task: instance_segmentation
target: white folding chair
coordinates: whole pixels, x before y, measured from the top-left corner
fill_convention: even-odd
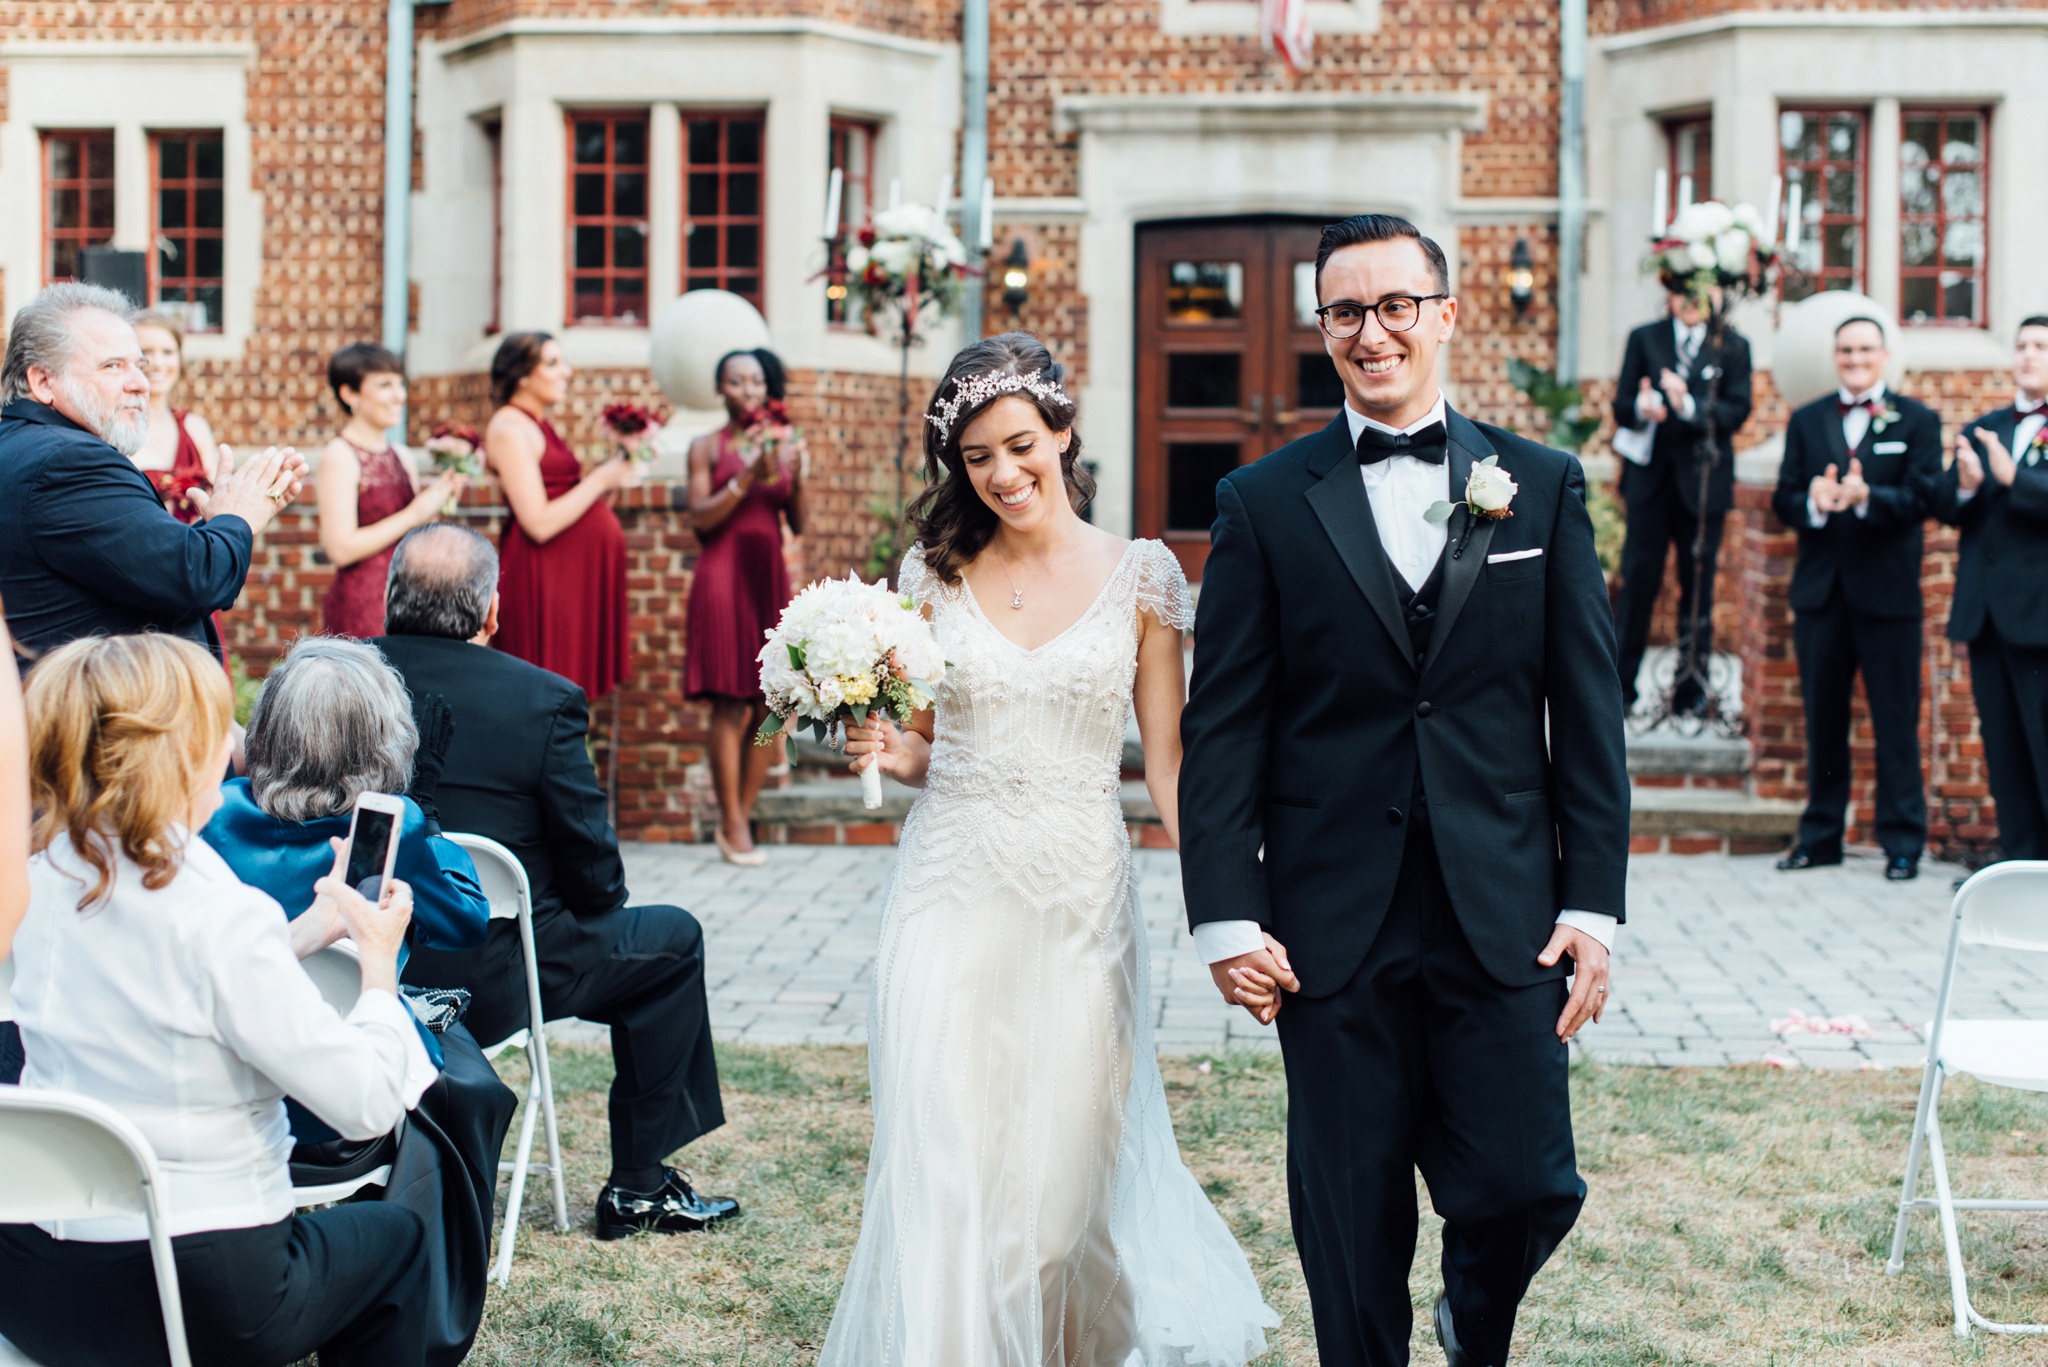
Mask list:
[[[340,940],[301,960],[301,965],[335,1011],[345,1016],[352,1010],[361,993],[360,953],[350,940]],[[294,1203],[300,1210],[344,1200],[367,1187],[388,1185],[392,1166],[387,1162],[346,1181],[293,1187]],[[401,1133],[404,1122],[399,1122]]]
[[[1957,1198],[1952,1194],[1938,1115],[1940,1092],[1946,1077],[1967,1073],[1990,1085],[2048,1093],[2048,1020],[1953,1019],[1949,1014],[1960,949],[1965,944],[2048,954],[2048,861],[2007,861],[1988,866],[1969,878],[1953,898],[1950,933],[1933,1022],[1929,1029],[1927,1057],[1907,1159],[1899,1211],[1887,1273],[1895,1276],[1902,1270],[1909,1215],[1916,1211],[1935,1210],[1939,1215],[1953,1305],[1955,1335],[1968,1338],[1973,1324],[1997,1334],[2048,1334],[2048,1324],[2014,1324],[1991,1321],[1976,1310],[1969,1299],[1956,1218],[1956,1211],[2048,1211],[2048,1200]],[[1916,1198],[1924,1142],[1935,1185],[1934,1198]]]
[[[499,1171],[511,1175],[505,1223],[491,1276],[502,1285],[508,1284],[515,1240],[531,1161],[537,1114],[544,1127],[548,1158],[543,1167],[551,1178],[556,1229],[569,1229],[562,1166],[532,924],[530,884],[523,866],[509,849],[488,837],[444,831],[445,837],[470,853],[489,903],[491,919],[514,919],[518,924],[528,999],[530,1026],[499,1041],[484,1044],[484,1055],[493,1059],[508,1049],[524,1047],[529,1061],[529,1084],[513,1161],[500,1161]]]
[[[175,1262],[161,1207],[161,1180],[151,1145],[130,1121],[102,1102],[77,1094],[0,1085],[0,1223],[79,1220],[119,1215],[141,1215],[146,1225],[172,1367],[191,1367]],[[26,1361],[17,1349],[13,1360]]]

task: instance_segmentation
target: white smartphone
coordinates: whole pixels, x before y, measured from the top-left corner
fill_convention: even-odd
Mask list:
[[[403,798],[382,793],[366,792],[358,796],[353,812],[346,856],[345,881],[372,900],[380,899],[393,874],[404,813]],[[374,891],[364,884],[375,878]]]

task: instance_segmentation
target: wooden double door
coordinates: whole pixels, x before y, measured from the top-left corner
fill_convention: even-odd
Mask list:
[[[1191,580],[1199,580],[1207,553],[1216,482],[1231,470],[1329,422],[1343,405],[1343,391],[1315,320],[1314,261],[1321,223],[1312,219],[1262,218],[1152,224],[1138,230],[1136,480],[1137,534],[1161,539],[1174,549]]]

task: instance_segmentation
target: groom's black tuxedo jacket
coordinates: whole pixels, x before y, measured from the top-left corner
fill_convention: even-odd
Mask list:
[[[1951,463],[1935,486],[1932,511],[1940,521],[1961,528],[1953,603],[1945,635],[1953,642],[1975,642],[1990,625],[2006,643],[2029,648],[2048,647],[2048,520],[2048,462],[2020,463],[2011,486],[2000,485],[1990,472],[1985,445],[1973,434],[1978,427],[1992,431],[2011,453],[2020,417],[2009,404],[1963,426],[1986,469],[1983,482],[1974,496],[1963,498],[1957,468]]]
[[[1284,943],[1307,997],[1338,992],[1359,968],[1390,908],[1419,772],[1453,909],[1482,965],[1505,986],[1523,986],[1567,972],[1535,963],[1561,908],[1623,916],[1630,802],[1612,620],[1577,459],[1450,412],[1447,488],[1462,494],[1471,466],[1493,453],[1519,486],[1507,520],[1476,520],[1462,507],[1451,518],[1441,594],[1433,633],[1418,663],[1403,616],[1409,593],[1382,548],[1344,416],[1223,479],[1195,627],[1195,668],[1182,726],[1185,755],[1179,786],[1183,875],[1190,923],[1253,919]]]

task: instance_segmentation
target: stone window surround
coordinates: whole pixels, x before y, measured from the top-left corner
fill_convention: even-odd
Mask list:
[[[0,43],[0,60],[8,79],[8,115],[0,127],[0,203],[23,207],[0,217],[0,265],[6,275],[5,317],[23,307],[43,285],[42,129],[113,129],[115,148],[115,228],[112,246],[152,252],[150,133],[157,130],[218,129],[223,133],[225,158],[223,327],[219,332],[187,334],[187,361],[241,360],[254,324],[254,304],[262,267],[262,199],[253,184],[246,84],[257,55],[254,43],[99,40],[22,40]]]
[[[1924,105],[1987,107],[1997,155],[1992,174],[1987,328],[1928,326],[1902,329],[1894,349],[1908,370],[2003,369],[2010,361],[2011,334],[2019,319],[2048,303],[2048,257],[2014,248],[2031,239],[2048,211],[2048,183],[1997,169],[2048,163],[2048,12],[1831,11],[1734,14],[1594,39],[1587,107],[1597,113],[1588,128],[1589,194],[1607,212],[1592,219],[1586,259],[1608,265],[1589,272],[1581,351],[1588,376],[1612,376],[1629,328],[1657,315],[1661,305],[1654,282],[1641,277],[1625,244],[1648,239],[1651,171],[1665,163],[1664,120],[1682,112],[1710,109],[1714,117],[1713,172],[1722,197],[1763,203],[1778,162],[1777,115],[1785,105],[1857,105],[1868,109],[1866,292],[1896,312],[1899,300],[1901,110]],[[1755,308],[1740,319],[1761,368],[1770,364],[1772,318],[1768,308]]]
[[[483,124],[500,120],[503,140],[503,243],[499,319],[503,328],[554,331],[578,367],[645,367],[650,352],[646,327],[565,326],[566,109],[633,105],[650,109],[650,307],[657,313],[682,287],[683,114],[720,107],[766,109],[765,162],[780,169],[764,186],[766,315],[776,347],[793,368],[895,373],[898,352],[880,339],[826,323],[823,239],[829,122],[838,115],[881,124],[877,182],[900,180],[906,198],[931,197],[950,170],[959,117],[958,45],[923,42],[808,19],[672,18],[632,20],[520,19],[454,40],[421,42],[418,117],[423,147],[423,189],[414,196],[413,269],[421,299],[408,361],[418,376],[486,370],[499,338],[482,330],[490,318],[490,154]],[[913,370],[936,373],[954,348],[956,330],[947,327],[914,353]]]

